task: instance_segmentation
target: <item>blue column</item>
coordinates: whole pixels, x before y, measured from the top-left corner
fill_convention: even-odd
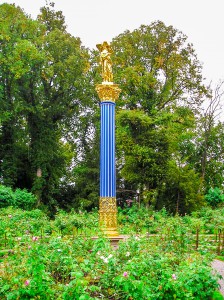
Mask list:
[[[116,180],[115,157],[115,102],[118,98],[121,90],[120,90],[119,86],[110,82],[104,82],[96,86],[96,90],[99,96],[101,103],[100,105],[101,109],[101,130],[100,153],[100,185],[99,214],[99,218],[100,226],[105,235],[109,237],[113,237],[118,236],[117,225],[117,217],[116,194]]]
[[[102,101],[101,104],[101,126],[100,161],[100,197],[116,197],[116,180],[115,157],[115,102],[109,101]]]

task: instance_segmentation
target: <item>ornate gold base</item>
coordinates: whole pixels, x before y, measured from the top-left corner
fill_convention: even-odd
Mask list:
[[[117,229],[117,214],[116,197],[100,197],[99,204],[99,209],[100,227],[106,236],[110,237],[114,237],[119,235]]]

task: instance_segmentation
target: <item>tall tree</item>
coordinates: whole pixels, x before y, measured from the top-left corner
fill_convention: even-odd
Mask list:
[[[219,116],[221,112],[222,108],[221,100],[223,100],[224,92],[222,88],[223,86],[223,82],[220,82],[216,87],[210,97],[208,105],[202,117],[201,122],[201,160],[201,174],[203,179],[205,179],[207,192],[210,186],[216,186],[221,187],[223,181],[224,175],[224,170],[223,166],[224,158],[224,124],[219,120]]]
[[[9,148],[13,149],[18,141],[23,141],[23,146],[28,154],[28,167],[23,169],[29,170],[30,187],[38,196],[40,201],[49,204],[60,183],[61,178],[65,175],[67,167],[74,153],[74,147],[68,145],[68,140],[62,140],[62,135],[71,118],[78,117],[84,96],[82,85],[88,66],[88,54],[78,38],[73,37],[65,31],[64,19],[61,12],[55,12],[51,3],[50,5],[42,9],[37,22],[30,19],[21,9],[11,5],[4,5],[0,7],[1,17],[5,32],[4,41],[1,52],[4,56],[3,66],[4,74],[1,79],[2,87],[4,91],[2,105],[8,106],[11,102],[10,112],[11,120],[15,119],[18,126],[13,129],[18,136],[19,129],[23,133],[24,139],[19,138],[12,140],[8,147],[8,151],[1,150],[2,168],[2,176],[5,183],[8,177],[5,168],[14,157],[10,158]],[[20,184],[22,177],[18,183],[18,173],[13,176],[8,176],[13,179],[8,183],[13,186]],[[2,124],[2,140],[7,134],[5,120]],[[10,102],[6,97],[6,91],[10,91]],[[13,170],[8,165],[7,170]]]
[[[0,53],[1,63],[0,84],[1,88],[1,102],[0,100],[1,113],[4,117],[1,124],[1,141],[0,145],[1,175],[3,183],[13,186],[17,183],[23,168],[24,174],[28,168],[21,166],[21,161],[27,162],[27,152],[24,151],[28,142],[26,127],[26,119],[23,114],[25,107],[23,99],[20,92],[24,87],[19,85],[20,76],[25,76],[30,70],[31,66],[35,66],[43,58],[34,45],[33,40],[41,35],[43,28],[36,22],[27,17],[21,9],[17,8],[13,5],[4,4],[0,6],[1,32],[1,49]]]
[[[217,187],[222,189],[224,174],[224,124],[219,117],[222,112],[223,98],[224,93],[223,88],[223,83],[222,81],[216,85],[216,86],[213,90],[209,86],[210,92],[210,96],[206,98],[206,100],[199,119],[198,120],[198,125],[195,131],[195,136],[192,140],[188,145],[189,147],[187,151],[188,159],[189,163],[194,166],[197,171],[201,176],[204,182],[205,194],[212,187]]]
[[[193,104],[198,104],[203,100],[202,96],[207,92],[202,82],[201,67],[192,45],[187,42],[187,37],[182,33],[171,26],[166,27],[164,23],[158,21],[148,26],[142,26],[132,32],[127,31],[113,39],[112,45],[116,56],[114,56],[114,68],[116,75],[117,81],[121,83],[124,101],[120,103],[131,109],[139,107],[143,108],[145,112],[151,114],[156,111],[160,111],[168,106],[175,104],[190,105],[191,109]]]
[[[118,149],[121,173],[125,179],[131,182],[135,182],[135,186],[141,188],[143,195],[157,195],[162,185],[168,183],[168,177],[170,161],[174,161],[178,165],[178,158],[184,143],[184,134],[193,132],[195,125],[195,116],[205,95],[207,95],[207,90],[203,84],[200,65],[192,45],[187,42],[187,37],[176,29],[161,22],[155,22],[148,26],[142,26],[132,32],[127,31],[112,40],[112,46],[115,54],[113,58],[114,62],[115,81],[121,84],[122,92],[120,99],[117,103],[117,137],[119,142]],[[159,198],[155,200],[153,196],[154,205]],[[147,202],[153,202],[147,197]],[[187,159],[182,158],[185,164]],[[175,193],[174,198],[179,196]],[[169,197],[166,193],[167,201]]]

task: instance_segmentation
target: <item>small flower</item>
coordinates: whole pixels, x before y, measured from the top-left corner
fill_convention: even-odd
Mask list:
[[[32,246],[28,245],[28,249],[31,249],[31,247]]]
[[[18,237],[17,240],[19,241],[23,238],[20,237]]]
[[[178,279],[177,278],[175,274],[172,274],[173,281],[174,280]]]
[[[126,255],[126,257],[129,257],[130,256],[130,252],[127,252]]]
[[[8,218],[12,218],[12,217],[11,213],[9,216],[8,214]]]
[[[106,263],[108,263],[108,258],[105,258],[104,261]]]
[[[108,257],[108,259],[112,258],[113,256],[111,253]]]
[[[98,250],[97,255],[100,255],[101,253],[101,251],[99,251]]]
[[[129,274],[125,271],[123,274],[124,277],[127,277],[128,275]]]
[[[30,280],[26,280],[24,284],[27,286],[30,284]]]
[[[57,249],[58,252],[62,252],[62,250],[61,249]]]
[[[108,258],[104,257],[105,256],[100,256],[100,258],[105,262],[103,263],[108,263]]]
[[[37,236],[33,236],[32,239],[33,241],[37,241],[38,239],[38,237]]]

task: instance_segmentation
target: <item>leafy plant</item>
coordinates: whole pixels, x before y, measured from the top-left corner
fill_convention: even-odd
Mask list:
[[[25,189],[16,189],[14,193],[15,201],[15,207],[22,208],[20,209],[30,210],[34,207],[37,202],[37,198],[33,194],[29,192]]]
[[[224,203],[224,195],[221,190],[217,187],[213,188],[210,188],[208,192],[205,196],[205,199],[209,205],[210,205],[214,208],[218,206],[219,204]]]
[[[5,187],[7,186],[0,185],[0,208],[6,207],[9,206],[13,206],[15,202],[14,194],[11,188],[9,187]]]
[[[0,208],[10,206],[14,206],[14,207],[23,209],[28,210],[33,209],[37,201],[36,197],[25,189],[19,189],[19,188],[14,191],[13,192],[12,188],[1,185],[0,186]]]

